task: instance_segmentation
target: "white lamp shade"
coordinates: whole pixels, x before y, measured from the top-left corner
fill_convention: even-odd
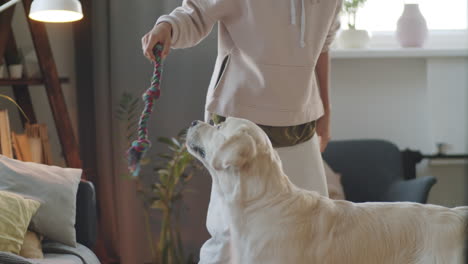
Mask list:
[[[31,5],[29,16],[29,18],[35,20],[45,22],[53,22],[57,23],[64,22],[70,22],[79,20],[83,18],[81,3],[77,0],[34,0]]]

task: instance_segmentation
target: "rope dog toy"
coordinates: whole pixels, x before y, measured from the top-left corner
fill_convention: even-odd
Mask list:
[[[160,87],[162,71],[162,55],[163,46],[158,43],[153,50],[156,60],[154,63],[154,72],[151,81],[151,85],[142,96],[145,105],[139,120],[138,129],[138,136],[137,140],[133,141],[130,148],[127,150],[128,167],[133,176],[138,176],[141,168],[140,162],[145,155],[147,151],[151,146],[151,142],[148,138],[148,133],[147,122],[153,110],[153,104],[160,96]]]

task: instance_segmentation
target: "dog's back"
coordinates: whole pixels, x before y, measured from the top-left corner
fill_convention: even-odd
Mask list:
[[[465,263],[465,239],[468,234],[468,207],[458,207],[454,208],[436,207],[435,211],[428,210],[426,217],[428,223],[424,240],[425,250],[422,261],[419,263],[435,263],[460,264]]]
[[[329,243],[335,250],[330,250],[324,258],[331,260],[322,263],[357,263],[364,264],[369,263],[392,264],[396,263],[413,264],[429,264],[436,263],[459,264],[463,263],[464,240],[467,228],[468,207],[461,207],[450,209],[445,207],[412,203],[370,203],[354,204],[346,202],[334,202],[334,211],[339,212],[336,216],[340,218],[331,229],[334,235],[328,235],[334,243]]]
[[[363,203],[357,204],[345,201],[336,201],[301,190],[293,195],[290,202],[284,201],[270,208],[264,207],[260,210],[254,210],[248,213],[249,225],[241,227],[244,231],[244,245],[242,254],[243,263],[286,263],[285,260],[294,261],[288,263],[359,264],[463,264],[464,240],[468,225],[468,207],[460,207],[451,209],[441,206],[412,203]]]

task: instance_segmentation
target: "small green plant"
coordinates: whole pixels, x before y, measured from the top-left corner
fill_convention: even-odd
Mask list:
[[[179,225],[179,217],[182,206],[182,201],[184,193],[188,191],[186,186],[192,177],[192,173],[201,167],[187,151],[185,144],[185,134],[186,130],[184,129],[175,137],[159,137],[157,141],[167,146],[169,152],[157,154],[160,162],[154,169],[154,183],[149,186],[145,185],[140,177],[132,177],[129,172],[121,177],[136,181],[137,185],[137,190],[143,204],[148,244],[151,250],[153,262],[155,264],[173,264],[194,263],[191,256],[186,259],[183,249]],[[136,136],[140,105],[141,107],[139,98],[125,92],[123,93],[118,105],[115,117],[125,125],[125,138],[128,148]],[[158,244],[154,243],[151,226],[151,210],[157,210],[161,213],[162,219]],[[147,157],[142,163],[147,165],[151,162]]]
[[[167,145],[171,152],[168,154],[161,154],[159,155],[163,160],[160,167],[156,168],[155,171],[158,178],[157,182],[152,185],[152,192],[154,195],[152,198],[151,208],[159,210],[162,215],[162,220],[158,248],[159,263],[166,264],[190,263],[190,260],[186,259],[184,254],[179,226],[179,218],[183,194],[187,191],[186,186],[192,177],[194,170],[199,168],[192,155],[188,153],[185,144],[185,129],[177,137],[169,138],[162,137],[157,140]]]
[[[7,100],[14,104],[18,109],[25,119],[27,123],[30,123],[30,120],[21,107],[14,99],[8,96],[1,94],[0,93],[0,98],[2,98]]]
[[[345,0],[343,4],[343,11],[344,11],[348,18],[348,25],[349,29],[353,29],[354,31],[356,28],[356,19],[359,8],[363,7],[367,0]]]

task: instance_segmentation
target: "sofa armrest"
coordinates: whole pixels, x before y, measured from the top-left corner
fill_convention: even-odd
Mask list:
[[[395,202],[402,201],[409,202],[426,203],[428,196],[429,192],[432,187],[436,182],[435,178],[431,176],[427,176],[423,177],[419,177],[415,179],[407,180],[403,180],[393,183],[390,187],[388,191],[385,196],[385,201]]]
[[[76,215],[76,223],[75,225],[77,238],[77,242],[82,244],[87,247],[92,249],[95,244],[96,240],[97,232],[97,215],[96,198],[94,186],[91,182],[82,180],[79,185],[77,196]]]

